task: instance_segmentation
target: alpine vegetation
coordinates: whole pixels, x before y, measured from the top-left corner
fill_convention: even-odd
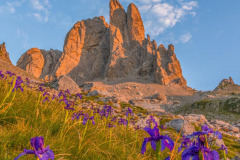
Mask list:
[[[84,93],[71,94],[71,90],[61,91],[57,93],[52,92],[50,88],[41,83],[32,82],[28,79],[23,80],[22,78],[9,71],[5,73],[0,70],[0,89],[2,94],[0,96],[0,125],[1,129],[0,136],[2,137],[0,143],[0,156],[6,159],[20,159],[26,157],[28,159],[34,156],[40,160],[57,159],[154,159],[166,159],[170,160],[179,159],[188,160],[193,159],[216,160],[228,158],[227,146],[222,145],[221,147],[216,147],[216,140],[224,138],[220,131],[215,131],[206,125],[202,126],[200,131],[195,132],[190,135],[183,135],[163,126],[157,124],[159,123],[152,114],[147,121],[144,128],[139,127],[136,123],[134,108],[128,107],[124,108],[120,111],[109,104],[94,106]],[[46,142],[50,146],[44,147],[44,137]],[[29,147],[29,138],[32,137],[30,143]],[[159,121],[162,123],[164,119]],[[33,149],[25,149],[30,147]]]

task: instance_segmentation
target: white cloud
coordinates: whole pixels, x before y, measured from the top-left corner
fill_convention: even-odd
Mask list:
[[[196,1],[175,0],[172,0],[171,3],[169,1],[157,0],[138,0],[140,1],[135,0],[136,4],[137,2],[139,7],[140,12],[144,12],[143,17],[145,23],[145,26],[146,32],[155,37],[157,36],[166,30],[166,29],[174,27],[176,24],[180,22],[189,15],[192,17],[196,16],[196,14],[195,10],[198,6],[198,2]],[[147,26],[146,23],[147,23],[149,24]]]
[[[25,0],[22,0],[20,1],[6,2],[4,5],[0,6],[0,13],[7,13],[14,14],[16,12],[16,8],[21,6],[24,1],[25,3]]]
[[[139,8],[140,11],[145,12],[149,10],[152,6],[151,4],[144,4],[146,5],[141,5]]]
[[[35,10],[35,13],[32,14],[38,21],[47,22],[49,18],[49,10],[51,7],[51,5],[48,0],[31,0],[31,5],[32,3],[33,10]]]
[[[180,38],[180,40],[183,44],[184,43],[190,42],[189,41],[192,37],[193,36],[189,33],[185,33],[187,34],[183,34]]]

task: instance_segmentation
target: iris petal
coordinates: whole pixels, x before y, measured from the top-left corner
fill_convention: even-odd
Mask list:
[[[51,149],[47,149],[49,150],[43,154],[41,160],[49,160],[49,158],[52,160],[54,160],[54,154],[52,150]]]
[[[152,145],[153,150],[156,150],[156,142],[152,140],[151,143],[151,147]]]
[[[144,140],[142,144],[141,153],[142,154],[144,154],[146,150],[146,146],[147,142],[150,142],[148,141],[152,140],[152,138],[144,138]]]

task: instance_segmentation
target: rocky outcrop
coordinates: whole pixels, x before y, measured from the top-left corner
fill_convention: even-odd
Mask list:
[[[229,77],[229,79],[223,79],[214,90],[215,91],[225,91],[236,92],[240,92],[240,86],[234,83],[233,79],[231,78],[233,77]]]
[[[5,61],[11,63],[11,61],[9,57],[9,54],[6,50],[5,44],[4,41],[1,45],[0,43],[0,58]]]
[[[180,64],[175,55],[173,45],[169,45],[168,49],[167,51],[162,44],[158,48],[155,41],[151,41],[149,36],[145,39],[145,32],[141,16],[137,8],[133,3],[129,5],[127,14],[121,5],[117,0],[111,0],[110,3],[110,55],[108,63],[106,69],[105,73],[105,77],[111,80],[119,78],[135,78],[153,81],[162,85],[177,84],[184,86],[186,86],[186,80],[183,78]]]
[[[72,78],[78,85],[82,85],[83,82],[101,79],[112,81],[119,79],[130,80],[140,79],[145,81],[154,82],[163,85],[168,85],[177,84],[182,86],[186,86],[186,81],[182,75],[182,72],[180,64],[174,52],[174,45],[169,45],[167,50],[163,45],[157,46],[156,42],[150,40],[150,36],[145,37],[145,32],[143,22],[141,16],[137,7],[132,3],[128,6],[127,13],[118,0],[110,0],[110,23],[109,25],[105,22],[104,17],[98,17],[81,21],[76,23],[66,36],[63,48],[63,53],[60,58],[51,74],[51,79],[56,79],[63,75],[66,75]],[[42,79],[46,73],[38,73],[37,76],[42,75]],[[35,68],[33,66],[27,68]],[[38,68],[44,68],[40,66]]]
[[[194,127],[191,123],[182,119],[174,119],[170,121],[165,124],[166,127],[170,127],[174,129],[178,132],[182,131],[181,132],[181,134],[184,135],[191,135],[194,131],[195,133],[195,129]]]
[[[94,17],[96,18],[81,21],[76,23],[67,35],[64,44],[63,53],[54,71],[53,77],[56,78],[60,77],[62,75],[66,75],[70,76],[73,80],[79,84],[86,81],[93,80],[99,78],[103,78],[103,73],[105,69],[105,65],[107,62],[109,54],[109,30],[108,25],[105,21],[104,17]]]
[[[142,43],[145,38],[145,32],[143,22],[141,18],[141,16],[137,7],[132,3],[128,6],[127,15],[127,24],[129,36],[130,42],[135,42],[133,41],[140,43],[138,44],[142,44]]]
[[[81,90],[77,84],[69,77],[65,76],[61,76],[58,80],[54,81],[51,85],[52,87],[60,91],[60,90],[64,91],[69,90],[71,94],[74,94],[81,93]]]
[[[50,79],[49,78],[55,67],[62,53],[61,51],[57,50],[52,50],[52,49],[49,51],[41,50],[37,48],[31,48],[33,49],[29,49],[26,53],[24,53],[18,61],[16,66],[24,70],[25,70],[32,75],[38,78],[43,79],[47,81],[48,81],[52,80]]]

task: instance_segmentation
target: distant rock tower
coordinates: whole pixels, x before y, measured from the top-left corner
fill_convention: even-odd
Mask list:
[[[5,43],[4,41],[1,45],[0,43],[0,59],[4,59],[3,60],[8,62],[11,63],[12,63],[9,57],[9,54],[6,50]]]

